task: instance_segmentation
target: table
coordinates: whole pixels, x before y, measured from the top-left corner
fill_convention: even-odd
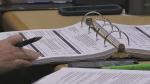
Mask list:
[[[5,30],[5,31],[20,30],[37,29],[41,29],[46,28],[44,29],[55,28],[59,28],[64,27],[75,24],[76,23],[80,21],[83,16],[63,16],[59,15],[58,11],[56,10],[43,10],[39,11],[13,11],[4,13],[4,15],[2,17],[2,25]],[[130,25],[145,25],[150,24],[150,16],[135,16],[119,15],[104,15],[105,18],[109,19],[112,23],[116,23]],[[89,17],[95,18],[98,16],[91,16]]]
[[[37,11],[16,11],[6,12],[2,17],[2,25],[5,31],[17,31],[22,30],[41,29],[45,29],[60,28],[75,24],[75,23],[80,22],[83,16],[61,16],[58,12],[57,10],[41,10]],[[128,25],[146,25],[150,24],[150,16],[137,16],[121,14],[122,15],[104,15],[105,18],[109,19],[112,23],[116,23]],[[139,62],[142,64],[150,64],[150,62]],[[93,18],[99,17],[97,16],[89,16]],[[64,66],[66,66],[65,64]]]

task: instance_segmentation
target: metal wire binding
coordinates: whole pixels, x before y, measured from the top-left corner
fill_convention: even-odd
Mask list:
[[[86,16],[90,14],[97,14],[101,16],[103,19],[103,17],[99,12],[93,11],[89,11],[91,12],[86,13],[83,17],[81,21],[81,28],[83,25],[83,21]]]
[[[106,43],[107,37],[111,34],[115,32],[120,32],[124,34],[127,38],[128,42],[128,46],[130,42],[129,41],[129,37],[126,35],[127,34],[121,31],[112,31],[114,32],[110,32],[109,35],[108,33],[104,40],[104,47],[106,47]]]
[[[96,32],[96,40],[98,40],[98,32],[99,32],[101,28],[104,28],[95,21],[97,20],[94,20],[95,22],[98,26],[99,27],[97,31]],[[111,32],[115,31],[113,30],[113,26],[114,27],[119,31],[120,31],[118,27],[115,25],[111,24],[111,23],[110,21],[111,28],[112,26],[112,31]],[[121,33],[119,32],[120,37],[121,39]]]

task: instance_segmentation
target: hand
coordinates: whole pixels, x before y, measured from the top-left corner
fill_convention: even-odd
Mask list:
[[[17,47],[14,46],[16,43],[22,41],[22,36],[18,35],[14,35],[14,36],[9,37],[6,39],[0,41],[0,75],[4,74],[15,69],[17,69],[23,67],[27,67],[33,65],[28,61],[36,59],[39,57],[39,53],[35,52],[31,50]]]

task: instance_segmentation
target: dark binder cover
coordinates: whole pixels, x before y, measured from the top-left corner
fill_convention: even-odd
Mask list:
[[[60,7],[59,10],[59,14],[66,16],[75,16],[82,15],[82,16],[88,12],[91,11],[96,11],[102,14],[103,15],[108,15],[121,14],[122,12],[122,8],[118,5],[114,4],[111,4],[107,5],[96,5],[82,6],[72,6]]]
[[[128,65],[139,64],[137,60],[133,59],[111,59],[107,60],[96,60],[84,61],[80,61],[68,62],[68,67],[83,68],[98,68],[110,66],[115,66]]]
[[[100,5],[111,4],[115,4],[119,5],[124,8],[125,6],[125,0],[72,0],[74,6],[75,5],[79,6],[86,5]]]

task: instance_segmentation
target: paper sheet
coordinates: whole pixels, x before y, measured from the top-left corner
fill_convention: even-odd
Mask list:
[[[125,25],[112,23],[112,24],[117,26],[119,29],[119,31],[121,31],[125,33],[125,34],[121,33],[121,40],[120,37],[119,32],[115,32],[111,34],[114,38],[115,37],[116,40],[125,45],[126,49],[129,49],[126,51],[130,52],[139,53],[148,55],[150,54],[149,49],[150,51],[150,33],[149,35],[150,29],[150,25],[139,25],[141,26],[135,25]],[[109,25],[105,26],[104,25],[104,29],[108,31],[110,33],[112,30],[111,26]],[[102,25],[103,24],[105,24],[101,21],[97,21],[98,23]],[[129,40],[129,44],[128,46],[128,41],[126,36],[124,35],[126,34],[128,36]],[[113,27],[113,31],[118,31],[117,28]],[[107,22],[106,24],[108,24]]]
[[[8,32],[0,33],[0,34],[2,37],[0,39],[4,39],[12,35],[14,35],[20,33],[23,35],[24,39],[27,39],[32,38],[38,36],[42,36],[42,40],[41,38],[39,41],[32,43],[34,45],[28,45],[23,48],[31,49],[35,51],[40,52],[41,56],[35,61],[34,62],[34,63],[38,61],[37,60],[46,59],[46,60],[39,61],[41,63],[45,61],[46,62],[50,62],[67,61],[71,61],[67,58],[63,58],[65,57],[68,57],[73,59],[80,60],[95,58],[102,57],[107,56],[115,52],[116,51],[113,45],[107,43],[107,47],[104,46],[104,40],[102,37],[98,36],[98,42],[96,39],[96,32],[91,29],[89,34],[88,32],[88,26],[84,24],[82,28],[80,22],[77,24],[62,28],[54,29],[40,29],[34,30],[20,31]],[[97,55],[94,57],[95,54],[99,54]],[[80,58],[81,56],[85,56],[81,58]],[[56,59],[52,59],[53,58],[55,58],[56,56]],[[77,58],[73,58],[71,57],[75,57]],[[46,58],[52,58],[50,59],[48,59]],[[58,56],[59,58],[59,59],[57,58]]]
[[[95,69],[79,68],[62,68],[62,69],[47,76],[34,83],[35,84],[150,84],[150,71],[127,70],[115,70],[99,69]]]

